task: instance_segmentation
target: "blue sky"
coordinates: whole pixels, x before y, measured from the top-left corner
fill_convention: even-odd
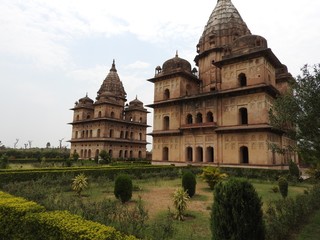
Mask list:
[[[12,147],[16,139],[20,139],[16,147],[23,147],[28,140],[32,140],[32,147],[44,147],[48,141],[53,146],[59,146],[59,139],[64,138],[63,145],[70,146],[67,141],[71,136],[71,126],[66,123],[72,122],[72,113],[69,109],[73,107],[75,102],[87,93],[93,100],[114,59],[120,76],[130,101],[136,96],[147,105],[153,102],[153,85],[145,80],[154,77],[154,68],[173,56],[178,49],[179,56],[188,60],[194,65],[195,49],[204,27],[217,1],[213,0],[192,1],[168,0],[156,1],[138,0],[134,1],[126,0],[109,1],[101,0],[0,0],[0,82],[1,86],[0,103],[1,110],[0,140],[5,146]],[[261,35],[267,39],[269,46],[282,62],[288,66],[289,70],[294,76],[298,75],[302,66],[306,63],[312,64],[319,63],[320,42],[319,15],[320,1],[316,0],[301,1],[279,0],[234,0],[232,1],[253,34]],[[148,124],[152,125],[152,114],[149,114]]]

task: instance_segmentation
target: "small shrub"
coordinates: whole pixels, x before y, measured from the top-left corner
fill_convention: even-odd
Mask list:
[[[81,193],[84,189],[88,187],[87,177],[82,173],[78,175],[74,178],[73,177],[72,188],[81,198]]]
[[[130,200],[132,196],[133,185],[132,182],[131,178],[127,175],[120,175],[116,178],[115,183],[114,190],[114,194],[116,198],[121,200],[122,203],[124,203]]]
[[[286,198],[288,194],[288,182],[284,177],[280,177],[278,181],[279,189],[281,194],[283,198]]]
[[[214,192],[214,201],[211,214],[211,223],[212,239],[217,240],[233,239],[260,240],[264,240],[265,236],[263,218],[263,214],[261,208],[262,204],[260,199],[252,184],[244,180],[231,179],[225,183],[220,182],[216,186]]]
[[[279,190],[278,186],[273,186],[271,189],[272,192],[274,193],[278,193],[279,191]]]
[[[176,210],[175,218],[180,221],[184,220],[184,215],[187,208],[187,204],[190,198],[188,194],[183,188],[178,188],[174,193],[173,200],[174,206]]]
[[[75,162],[78,161],[79,157],[79,154],[76,152],[75,151],[72,155],[73,162],[74,160]]]
[[[111,162],[111,158],[109,154],[108,154],[106,150],[102,150],[99,155],[101,158],[101,160],[97,162],[100,164],[107,164]]]
[[[295,180],[300,180],[301,173],[300,172],[299,168],[297,164],[291,160],[290,159],[289,166],[289,173],[291,178]]]
[[[8,163],[8,158],[6,154],[3,154],[0,158],[0,169],[5,169],[8,167],[9,161]]]
[[[211,167],[205,167],[202,172],[200,176],[203,179],[207,182],[211,190],[213,190],[216,184],[220,181],[226,178],[227,176],[227,174],[223,173],[221,173],[219,168]]]
[[[182,177],[182,185],[184,190],[188,192],[189,197],[193,197],[196,191],[196,178],[194,174],[192,172],[188,171],[184,173]]]

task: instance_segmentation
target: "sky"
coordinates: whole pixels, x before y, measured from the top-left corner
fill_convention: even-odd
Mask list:
[[[61,139],[62,146],[70,147],[71,125],[73,113],[70,109],[76,101],[87,94],[90,98],[95,99],[97,92],[110,69],[114,58],[119,76],[127,93],[128,102],[136,98],[150,105],[153,101],[153,84],[145,80],[154,77],[155,68],[174,56],[177,50],[180,57],[187,60],[194,66],[193,60],[196,55],[196,46],[217,0],[202,0],[198,1],[166,0],[159,1],[141,0],[119,0],[113,1],[95,0],[0,0],[0,142],[8,147],[23,147],[30,142],[32,147],[45,147],[48,142],[54,147],[58,147]],[[269,46],[283,64],[287,65],[293,76],[297,76],[304,64],[315,64],[320,62],[320,0],[301,1],[295,0],[232,0],[252,33],[266,38]],[[148,118],[148,124],[153,125],[152,112]],[[147,141],[152,142],[151,136]],[[147,128],[150,133],[152,128]],[[152,145],[148,145],[149,151]]]

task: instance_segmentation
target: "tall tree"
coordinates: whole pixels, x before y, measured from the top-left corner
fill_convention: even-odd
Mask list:
[[[305,162],[320,162],[320,64],[316,65],[312,66],[305,65],[301,70],[303,75],[299,75],[292,83],[289,91],[275,100],[272,110],[270,112],[270,119],[273,126],[284,131],[290,138],[297,141],[297,149],[296,149]]]

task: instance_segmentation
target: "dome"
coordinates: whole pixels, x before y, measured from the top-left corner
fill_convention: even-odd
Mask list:
[[[178,54],[176,54],[176,56],[174,58],[170,59],[165,62],[164,63],[162,69],[162,73],[169,73],[179,71],[185,71],[189,73],[191,73],[191,64],[186,60],[178,57]]]
[[[87,94],[86,95],[86,96],[80,99],[79,98],[79,103],[82,104],[93,104],[94,101],[90,98],[89,98]]]
[[[115,62],[114,60],[111,68],[110,71],[103,82],[98,92],[97,100],[98,99],[99,99],[102,94],[106,92],[107,92],[107,95],[110,96],[110,92],[114,97],[118,97],[121,98],[125,100],[126,96],[126,92],[125,91],[122,83],[117,73],[117,71],[115,67]]]
[[[134,100],[130,101],[128,108],[130,109],[131,108],[137,108],[144,109],[143,105],[143,101],[142,103],[139,99],[138,101],[137,95],[136,98]]]
[[[240,37],[234,41],[232,45],[231,46],[231,53],[234,54],[244,54],[250,52],[268,48],[267,40],[264,38],[260,36],[256,35],[247,35]]]

